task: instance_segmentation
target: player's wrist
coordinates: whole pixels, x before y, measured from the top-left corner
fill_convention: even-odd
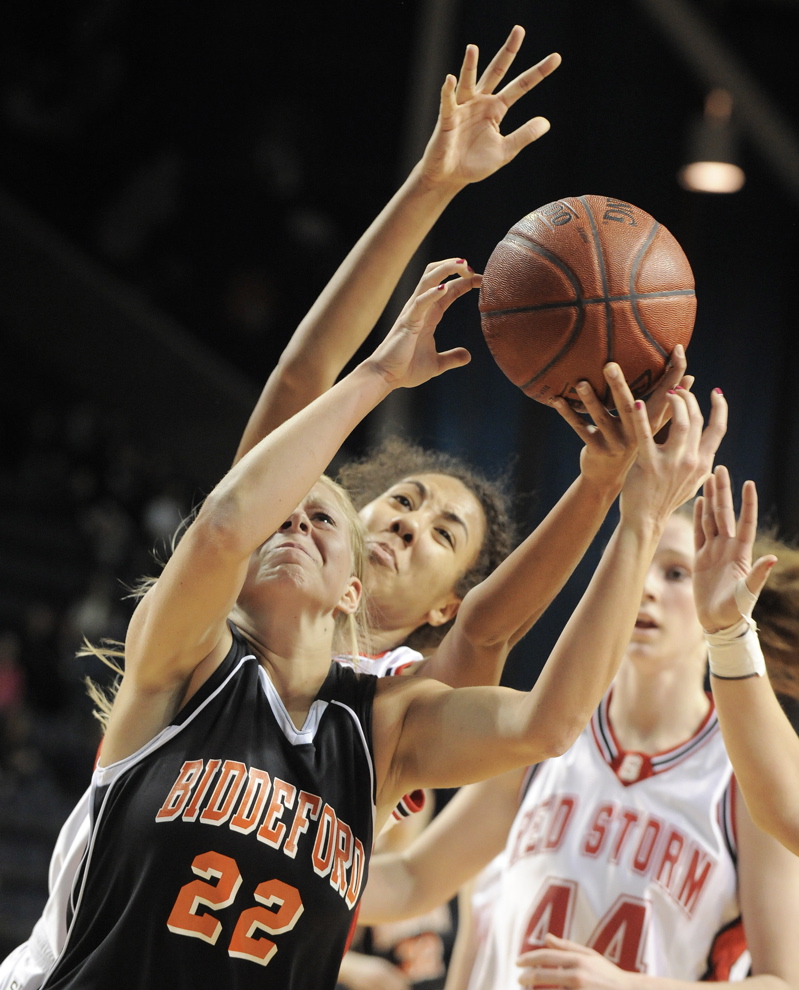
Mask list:
[[[458,177],[433,163],[426,161],[424,155],[411,172],[408,182],[421,194],[438,200],[447,203],[470,183],[462,177]]]
[[[732,625],[712,633],[705,632],[705,638],[708,648],[708,659],[711,676],[722,679],[744,679],[756,676],[762,676],[766,673],[765,660],[757,633],[757,626],[751,618],[740,616],[738,621]]]
[[[591,467],[583,467],[580,472],[579,481],[582,494],[603,504],[612,504],[621,492],[626,471],[621,476],[617,473],[610,475],[601,472],[592,472]]]

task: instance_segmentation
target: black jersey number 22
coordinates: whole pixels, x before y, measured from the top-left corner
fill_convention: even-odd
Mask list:
[[[191,870],[202,879],[190,882],[181,888],[167,921],[167,927],[174,933],[198,938],[215,945],[222,931],[222,923],[211,913],[197,913],[200,908],[221,909],[232,905],[243,880],[235,859],[222,854],[210,851],[194,857]],[[277,935],[292,930],[303,911],[303,904],[298,890],[278,879],[271,879],[259,884],[252,895],[261,906],[248,907],[240,913],[227,949],[230,956],[247,960],[266,966],[278,950],[276,944],[262,934]]]

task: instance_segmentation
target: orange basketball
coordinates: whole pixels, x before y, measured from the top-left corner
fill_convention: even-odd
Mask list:
[[[578,381],[587,379],[603,402],[610,405],[611,396],[601,370],[608,361],[618,362],[636,399],[648,396],[664,372],[671,352],[678,343],[687,346],[695,323],[696,303],[693,273],[684,252],[672,234],[642,209],[609,197],[588,195],[560,200],[541,207],[520,220],[494,249],[484,271],[479,301],[483,333],[496,362],[509,379],[529,396],[544,403],[559,395],[582,409],[575,387]]]

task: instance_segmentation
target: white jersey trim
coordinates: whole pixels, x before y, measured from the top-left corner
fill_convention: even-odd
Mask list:
[[[313,702],[310,708],[302,727],[298,729],[294,724],[282,700],[264,667],[259,665],[259,679],[273,714],[284,736],[291,745],[295,746],[312,743],[318,730],[321,719],[328,705],[327,701],[318,699]]]
[[[182,730],[183,726],[189,724],[225,687],[236,674],[244,663],[250,660],[258,661],[254,654],[248,654],[240,659],[224,680],[184,721],[166,726],[147,743],[134,753],[106,767],[102,767],[98,764],[94,773],[94,780],[98,786],[108,786],[130,767],[166,743],[175,735]]]

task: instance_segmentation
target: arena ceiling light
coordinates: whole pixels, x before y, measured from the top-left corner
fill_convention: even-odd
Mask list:
[[[687,146],[687,162],[678,172],[678,179],[683,188],[694,192],[733,193],[741,189],[745,181],[745,174],[737,161],[737,137],[731,120],[732,112],[732,96],[726,89],[717,88],[710,91],[706,98],[704,112],[690,124]]]

